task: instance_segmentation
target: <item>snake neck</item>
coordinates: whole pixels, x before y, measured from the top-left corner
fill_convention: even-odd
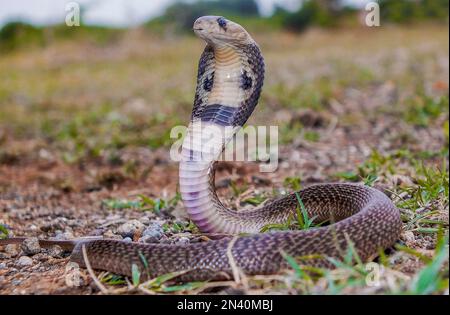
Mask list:
[[[215,65],[215,69],[211,76],[213,80],[211,91],[208,97],[207,104],[210,105],[219,105],[231,107],[236,110],[241,105],[245,97],[244,89],[240,88],[242,76],[244,70],[243,59],[239,51],[230,47],[214,47]]]
[[[214,182],[214,164],[219,158],[224,148],[250,116],[258,101],[264,78],[264,65],[263,58],[257,44],[251,44],[241,47],[215,47],[207,46],[200,60],[197,82],[197,87],[192,119],[182,146],[182,158],[179,171],[181,197],[191,219],[203,232],[235,234],[241,232],[258,232],[262,226],[257,219],[250,222],[239,212],[226,208],[220,201],[215,191]]]

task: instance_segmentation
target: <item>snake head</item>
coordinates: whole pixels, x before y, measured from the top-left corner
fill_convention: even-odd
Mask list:
[[[223,17],[219,16],[201,16],[194,22],[193,29],[197,36],[205,40],[209,44],[213,46],[230,46],[250,44],[254,42],[250,35],[248,33],[242,26]]]

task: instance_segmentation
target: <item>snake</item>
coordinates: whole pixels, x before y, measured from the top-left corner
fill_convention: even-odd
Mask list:
[[[198,65],[197,84],[191,118],[181,149],[181,157],[179,165],[179,188],[182,201],[191,220],[204,233],[228,235],[219,239],[187,244],[153,244],[107,239],[95,239],[62,241],[40,240],[41,245],[59,244],[72,251],[70,260],[85,268],[88,262],[92,268],[126,276],[133,276],[133,268],[138,268],[141,277],[148,279],[175,272],[179,281],[199,281],[231,279],[236,269],[246,275],[265,275],[278,273],[289,266],[288,257],[294,257],[303,265],[334,269],[336,260],[343,260],[350,251],[362,261],[373,259],[379,252],[393,245],[399,237],[401,230],[400,213],[388,196],[379,190],[362,184],[341,182],[314,184],[298,191],[263,203],[251,209],[237,210],[227,208],[219,199],[215,186],[215,169],[219,156],[227,145],[244,125],[256,107],[262,90],[265,72],[265,66],[260,47],[242,26],[221,16],[203,16],[194,21],[193,32],[206,43]],[[317,222],[326,222],[330,223],[306,229],[297,229],[262,232],[263,228],[270,224],[285,224],[293,217],[298,217],[299,200],[305,215]],[[0,239],[0,245],[23,242],[23,238]]]

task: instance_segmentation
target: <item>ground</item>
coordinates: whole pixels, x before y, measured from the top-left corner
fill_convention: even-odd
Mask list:
[[[375,268],[355,263],[356,257],[338,264],[336,269],[308,269],[290,260],[292,268],[274,276],[247,277],[241,282],[175,284],[161,279],[145,284],[106,273],[95,273],[101,284],[96,284],[86,270],[79,270],[80,279],[74,284],[67,254],[45,249],[33,255],[16,246],[0,247],[0,294],[97,294],[105,290],[116,293],[188,293],[217,292],[313,294],[382,294],[389,293],[448,294],[448,83],[448,26],[421,25],[372,29],[311,30],[301,35],[282,33],[254,34],[267,63],[266,80],[260,102],[248,125],[279,125],[279,167],[275,173],[260,173],[257,162],[222,163],[215,181],[222,201],[233,208],[251,207],[265,200],[315,183],[335,181],[361,182],[383,190],[400,209],[404,225],[401,237],[397,244],[374,258]],[[87,41],[58,41],[45,47],[12,52],[1,56],[2,82],[0,89],[0,222],[3,235],[61,239],[92,235],[123,238],[123,225],[138,220],[144,229],[155,226],[163,231],[156,241],[167,243],[207,241],[189,221],[177,192],[177,163],[170,160],[170,128],[188,123],[194,95],[196,68],[203,44],[195,37],[159,36],[136,28],[106,43]],[[128,235],[139,240],[142,230]],[[381,272],[372,279],[373,268]]]

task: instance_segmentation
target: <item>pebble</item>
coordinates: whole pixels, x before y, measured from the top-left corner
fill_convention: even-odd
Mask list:
[[[5,250],[4,250],[6,254],[10,255],[10,257],[16,257],[19,253],[18,248],[16,244],[9,244],[5,246]]]
[[[123,224],[117,229],[117,233],[121,235],[123,237],[128,237],[133,238],[136,232],[137,233],[141,232],[144,230],[145,226],[144,224],[137,220],[131,220]]]
[[[6,263],[0,263],[0,271],[2,269],[6,269],[7,267]]]
[[[148,225],[150,223],[150,219],[146,216],[139,218],[139,221],[145,225]]]
[[[13,286],[17,286],[21,284],[22,282],[22,280],[16,279],[14,281],[13,279],[11,283]]]
[[[48,255],[43,253],[39,253],[33,256],[33,258],[34,260],[43,262],[48,260],[51,257]]]
[[[55,258],[58,258],[62,256],[63,252],[62,248],[58,245],[52,245],[48,250],[48,255]]]
[[[0,252],[0,259],[7,259],[11,258],[10,255],[2,252]]]
[[[65,224],[62,219],[57,218],[59,219],[55,219],[48,222],[45,222],[40,228],[42,231],[47,232],[58,230],[63,230],[65,226]]]
[[[122,240],[122,236],[118,235],[114,233],[110,230],[107,230],[104,234],[103,232],[103,237],[107,239]]]
[[[17,265],[22,266],[29,266],[33,264],[33,260],[30,257],[26,256],[22,256],[18,259],[17,264]]]
[[[159,241],[161,242],[158,243],[165,244],[172,244],[173,242],[173,240],[169,238],[165,238]]]
[[[38,238],[34,237],[32,237],[24,240],[21,246],[22,249],[26,256],[27,255],[34,255],[40,252],[41,250],[39,243]]]
[[[125,242],[132,242],[132,239],[130,237],[126,237],[122,240]]]
[[[182,237],[178,238],[176,242],[175,243],[175,244],[184,245],[188,244],[190,243],[190,239],[187,237]]]
[[[74,238],[74,236],[72,232],[68,231],[63,231],[65,232],[59,231],[57,231],[55,237],[51,239],[58,240],[69,240]]]
[[[159,243],[159,240],[153,236],[147,235],[143,236],[139,239],[140,244],[141,243]]]
[[[401,234],[401,239],[403,239],[406,244],[406,245],[410,246],[414,245],[415,241],[415,237],[413,232],[411,231],[406,231]]]
[[[145,236],[147,240],[153,239],[155,241],[149,241],[152,242],[156,242],[162,238],[164,234],[164,231],[162,227],[159,223],[155,222],[153,222],[149,224],[149,226],[144,230],[143,235],[144,238]]]

